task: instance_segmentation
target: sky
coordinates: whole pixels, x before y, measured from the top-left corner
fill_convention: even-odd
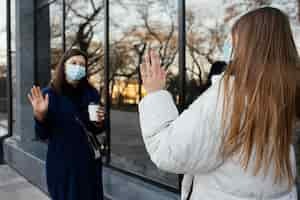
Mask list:
[[[1,1],[0,2],[0,30],[4,30],[2,29],[5,28],[6,19],[5,15],[6,17],[6,2],[3,0]]]

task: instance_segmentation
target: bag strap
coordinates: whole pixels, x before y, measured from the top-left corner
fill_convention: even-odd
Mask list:
[[[83,122],[77,117],[75,115],[75,118],[76,120],[83,129],[86,134],[88,141],[89,144],[88,144],[90,148],[94,153],[95,158],[96,160],[100,158],[101,158],[102,154],[101,149],[101,145],[96,136],[95,136],[89,131],[87,129]]]
[[[192,182],[189,193],[187,199],[188,200],[192,199],[191,198],[191,194],[192,196],[194,182],[194,177],[192,181]]]
[[[75,119],[83,129],[86,134],[92,137],[92,133],[87,129],[85,125],[79,118],[80,117],[75,116]]]

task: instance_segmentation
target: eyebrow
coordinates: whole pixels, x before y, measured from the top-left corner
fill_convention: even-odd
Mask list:
[[[67,61],[67,63],[74,63],[78,61],[75,60],[71,60]],[[86,64],[86,63],[85,59],[83,62],[79,61],[78,63],[82,64]]]

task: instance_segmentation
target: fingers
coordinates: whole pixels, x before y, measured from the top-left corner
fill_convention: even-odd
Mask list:
[[[151,77],[153,76],[157,77],[159,75],[160,67],[160,59],[159,55],[155,51],[151,50],[150,54],[150,58],[148,54],[145,55],[145,63],[142,64],[141,69],[142,70],[141,73],[144,74],[144,78],[146,74],[147,77]],[[151,64],[150,62],[151,59]]]
[[[142,76],[144,76],[146,73],[146,64],[144,63],[143,62],[140,66],[140,71]]]
[[[105,108],[101,107],[96,111],[98,115],[99,114],[104,114],[105,112],[104,113],[104,109]]]
[[[46,104],[49,105],[49,96],[50,95],[46,94],[45,99]]]
[[[104,114],[103,116],[99,115],[97,117],[97,121],[100,122],[104,121],[105,117],[104,119]]]
[[[98,122],[104,121],[105,114],[103,110],[98,110],[97,113]]]
[[[31,90],[32,96],[34,98],[42,98],[42,96],[43,96],[41,92],[40,88],[41,87],[33,86]]]
[[[145,55],[144,63],[141,66],[141,73],[142,77],[143,85],[147,92],[151,92],[162,89],[165,87],[166,77],[166,73],[161,67],[159,54],[154,51],[150,51],[150,57],[149,59],[149,55]],[[151,59],[151,64],[150,62]]]
[[[146,77],[147,79],[146,74],[146,65],[145,63],[141,64],[140,69],[140,70],[142,78],[142,81],[145,82]]]
[[[33,105],[33,99],[31,95],[32,94],[28,94],[27,96],[30,103]]]
[[[150,63],[150,59],[149,54],[146,53],[145,56],[145,61],[146,67],[150,66],[151,64]]]
[[[158,75],[159,79],[163,79],[165,74],[165,71],[162,69],[160,69],[158,73]]]
[[[159,76],[160,70],[160,60],[159,56],[155,51],[151,51],[151,55],[152,67],[153,75],[155,76]]]
[[[35,86],[33,86],[31,90],[31,94],[33,99],[37,98],[37,96]]]
[[[152,67],[150,62],[150,58],[148,54],[145,56],[145,60],[146,66],[145,67],[146,71],[146,75],[147,77],[151,77],[152,75]]]
[[[39,98],[43,98],[43,95],[39,86],[37,87],[36,88],[37,94]]]
[[[96,111],[98,115],[104,115],[106,113],[102,110],[97,110],[99,111]]]

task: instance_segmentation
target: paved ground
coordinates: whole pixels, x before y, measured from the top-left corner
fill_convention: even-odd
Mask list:
[[[9,167],[5,165],[0,165],[0,199],[3,200],[51,200],[44,193],[31,184],[21,176],[12,169]]]
[[[41,191],[30,183],[15,171],[6,165],[0,165],[0,199],[3,200],[49,200],[49,198]],[[7,121],[6,114],[0,113],[0,137],[6,135],[7,133]]]

